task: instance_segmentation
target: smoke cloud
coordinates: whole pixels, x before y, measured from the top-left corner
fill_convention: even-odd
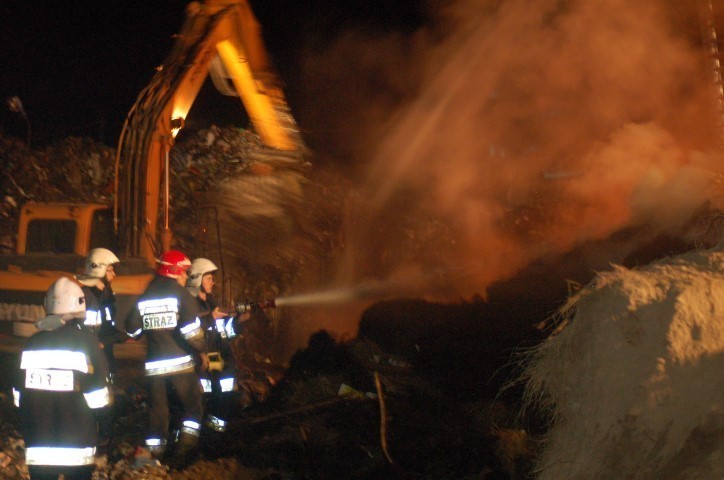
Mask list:
[[[682,3],[599,0],[486,1],[476,0],[447,5],[437,13],[438,22],[411,35],[368,38],[355,31],[307,62],[309,74],[328,87],[327,95],[338,97],[335,121],[338,128],[355,127],[356,136],[346,144],[354,164],[365,166],[354,173],[357,183],[348,211],[346,256],[339,267],[340,282],[352,283],[371,279],[387,279],[402,290],[451,298],[484,293],[493,282],[508,278],[537,259],[563,254],[584,242],[604,239],[625,227],[645,225],[658,232],[676,231],[706,202],[721,207],[721,193],[712,180],[724,164],[717,150],[717,114],[713,90],[698,33],[695,10]]]

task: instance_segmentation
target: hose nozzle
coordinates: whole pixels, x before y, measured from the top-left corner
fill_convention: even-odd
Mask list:
[[[237,304],[235,308],[237,313],[244,313],[253,311],[255,309],[260,309],[275,308],[276,304],[275,299],[266,300],[257,302],[249,301],[242,303]]]

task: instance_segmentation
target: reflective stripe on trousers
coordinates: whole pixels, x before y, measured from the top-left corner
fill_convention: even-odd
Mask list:
[[[37,466],[81,466],[94,464],[96,447],[80,447],[76,448],[68,447],[26,447],[26,464]]]

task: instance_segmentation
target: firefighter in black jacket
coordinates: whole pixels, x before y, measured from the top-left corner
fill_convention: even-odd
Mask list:
[[[196,297],[203,311],[201,318],[203,327],[206,332],[206,339],[209,361],[209,366],[207,372],[201,372],[201,383],[204,394],[206,411],[205,424],[212,431],[221,433],[225,432],[231,415],[241,404],[241,397],[237,377],[238,373],[230,342],[239,332],[242,322],[249,319],[250,313],[233,316],[219,309],[212,290],[215,283],[214,274],[218,269],[214,263],[205,258],[198,258],[193,261],[188,273],[186,286],[190,293]]]
[[[200,361],[199,370],[204,371],[208,364],[204,334],[199,316],[201,312],[198,303],[184,287],[191,262],[182,252],[172,250],[163,253],[158,261],[156,274],[145,291],[137,300],[137,309],[131,312],[127,322],[127,332],[134,338],[147,337],[147,356],[145,371],[148,380],[150,398],[149,427],[145,443],[155,458],[163,457],[176,468],[184,468],[197,452],[203,409],[195,356]],[[168,395],[174,391],[183,408],[176,444],[172,445],[175,438],[169,438],[170,413]],[[173,448],[166,451],[168,446]]]
[[[93,334],[81,326],[85,317],[85,304],[82,288],[67,277],[61,277],[51,285],[45,296],[46,317],[37,322],[40,331],[29,338],[20,356],[20,377],[14,393],[19,409],[20,423],[26,447],[26,461],[32,479],[56,478],[62,473],[66,479],[90,479],[93,471],[98,437],[94,410],[108,406],[112,400],[105,359]]]
[[[111,285],[116,276],[114,265],[120,262],[116,255],[108,249],[102,248],[97,248],[90,251],[86,258],[84,274],[76,277],[82,287],[86,300],[86,319],[84,324],[95,333],[104,350],[112,379],[116,372],[116,363],[113,348],[114,344],[126,342],[129,338],[127,334],[116,327],[115,318],[116,311],[115,296]]]
[[[85,296],[86,306],[86,314],[84,326],[94,333],[105,355],[109,370],[112,384],[117,371],[115,356],[113,352],[114,344],[126,342],[130,338],[126,333],[119,330],[115,325],[115,295],[110,284],[115,278],[115,264],[121,262],[114,253],[104,248],[94,248],[86,257],[84,274],[76,276],[76,280],[80,283]],[[96,410],[99,427],[100,440],[99,447],[104,450],[109,443],[112,432],[113,415],[110,407]]]

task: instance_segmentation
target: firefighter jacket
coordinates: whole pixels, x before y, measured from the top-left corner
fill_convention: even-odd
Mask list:
[[[116,343],[122,343],[128,339],[128,335],[116,327],[115,318],[116,311],[115,300],[115,295],[109,282],[105,279],[98,279],[99,282],[103,282],[104,286],[102,290],[96,286],[84,284],[82,287],[86,301],[86,318],[83,324],[96,333],[99,341],[105,345],[110,345]]]
[[[94,410],[111,405],[111,400],[106,363],[94,335],[83,326],[81,319],[62,324],[53,330],[40,331],[29,338],[22,351],[20,358],[19,373],[14,390],[15,401],[19,408],[20,423],[26,446],[26,463],[31,466],[80,466],[93,464],[98,437]]]
[[[207,294],[205,300],[200,297],[196,297],[202,311],[200,318],[201,318],[202,326],[205,331],[207,350],[210,352],[219,352],[225,361],[232,361],[232,353],[229,341],[236,337],[241,327],[238,316],[231,316],[215,319],[213,317],[213,312],[218,306],[213,294]]]
[[[147,342],[146,375],[150,376],[189,373],[194,371],[195,363],[194,357],[196,353],[203,353],[207,352],[200,317],[200,307],[196,299],[174,279],[156,275],[145,291],[138,299],[136,304],[137,308],[130,313],[126,326],[127,333],[132,337],[138,339],[145,335]]]

